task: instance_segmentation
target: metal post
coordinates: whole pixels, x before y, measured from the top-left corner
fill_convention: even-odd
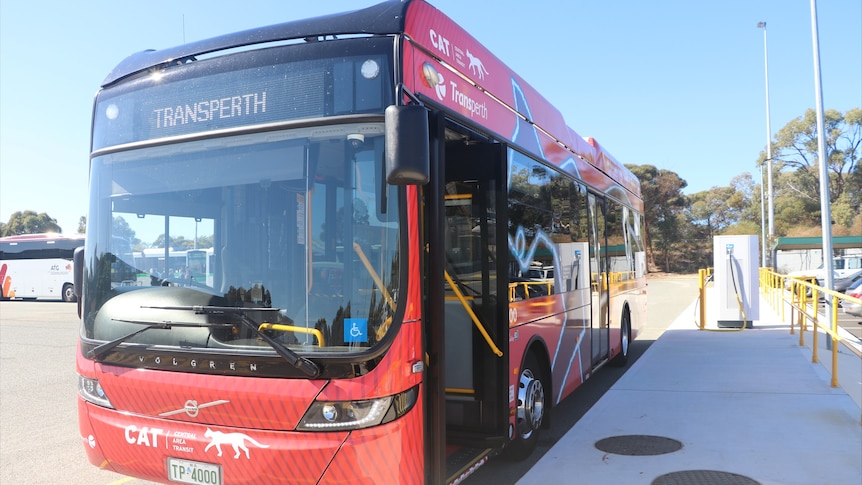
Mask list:
[[[767,267],[767,238],[766,240],[767,232],[766,224],[767,224],[765,213],[766,209],[765,196],[765,191],[766,187],[764,183],[765,179],[763,171],[763,166],[760,167],[761,183],[761,229],[762,227],[761,236],[761,267]]]
[[[812,34],[815,81],[816,111],[820,189],[823,266],[825,274],[825,287],[829,290],[834,290],[833,269],[833,252],[829,178],[828,163],[825,151],[825,127],[823,109],[820,62],[819,53],[819,40],[817,16],[816,0],[810,0],[811,12]],[[825,302],[825,311],[830,314],[831,304],[827,298]],[[831,350],[831,339],[827,339],[827,348]]]
[[[699,275],[699,298],[700,302],[699,311],[699,329],[702,330],[705,328],[706,318],[706,292],[705,288],[706,282],[706,269],[699,269],[698,273]]]
[[[767,198],[768,206],[768,234],[769,252],[766,256],[766,266],[775,268],[773,263],[771,253],[771,244],[774,238],[774,200],[773,177],[773,160],[771,146],[771,130],[770,119],[769,96],[768,63],[768,50],[766,22],[758,22],[758,28],[763,28],[764,42],[764,61],[765,75],[766,97],[766,125],[767,137],[766,154],[767,174],[768,194]]]

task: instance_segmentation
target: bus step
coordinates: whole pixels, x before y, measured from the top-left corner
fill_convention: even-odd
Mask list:
[[[492,448],[483,449],[450,445],[447,449],[446,469],[447,483],[461,482],[463,479],[472,474],[485,464],[490,457],[493,450]]]

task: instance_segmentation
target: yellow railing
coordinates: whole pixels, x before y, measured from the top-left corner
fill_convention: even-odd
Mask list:
[[[509,303],[532,298],[531,297],[531,288],[541,296],[552,295],[553,293],[553,281],[521,281],[517,282],[509,283],[508,294],[509,292]]]
[[[862,304],[860,299],[818,286],[815,279],[808,280],[781,275],[768,268],[760,268],[760,287],[765,299],[781,317],[785,321],[785,307],[791,308],[790,325],[790,333],[795,334],[795,328],[799,327],[799,346],[805,346],[805,336],[809,323],[812,325],[812,363],[818,363],[818,329],[822,329],[831,339],[832,364],[831,375],[831,387],[838,387],[838,346],[843,340],[838,331],[838,307],[840,301]],[[818,307],[821,294],[824,299],[831,298],[831,313],[822,320]]]

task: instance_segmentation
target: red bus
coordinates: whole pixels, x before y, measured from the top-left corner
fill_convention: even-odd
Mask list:
[[[109,73],[94,101],[88,233],[85,250],[75,255],[82,327],[78,356],[80,436],[93,465],[148,480],[197,484],[458,483],[498,453],[515,459],[529,455],[549,421],[549,410],[606,363],[623,364],[645,318],[646,295],[642,203],[638,180],[594,140],[581,138],[543,97],[459,26],[429,4],[418,0],[388,2],[351,12],[272,26],[130,56]],[[111,233],[121,226],[127,239],[173,243],[193,239],[212,248],[211,279],[180,278],[146,267],[133,268],[143,285],[110,285]]]

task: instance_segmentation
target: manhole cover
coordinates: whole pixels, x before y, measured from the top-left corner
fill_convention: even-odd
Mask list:
[[[665,437],[645,435],[625,435],[623,436],[616,436],[603,439],[595,443],[595,447],[600,450],[609,453],[632,456],[645,456],[665,454],[677,451],[682,448],[682,442]]]
[[[685,470],[661,475],[651,482],[651,485],[761,485],[757,481],[741,475],[722,471],[704,470]]]

